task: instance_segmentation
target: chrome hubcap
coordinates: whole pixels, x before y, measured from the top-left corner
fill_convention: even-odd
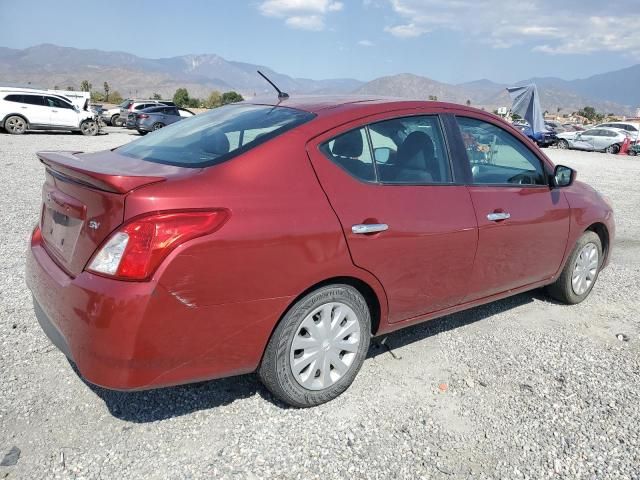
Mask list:
[[[24,129],[25,125],[24,121],[20,118],[15,117],[10,119],[7,123],[7,125],[11,131],[21,131]]]
[[[320,390],[325,389],[333,385],[349,371],[356,357],[361,337],[360,325],[354,311],[344,303],[332,302],[320,306],[307,315],[299,326],[290,348],[290,367],[296,381],[305,388],[311,390]]]
[[[578,256],[572,274],[572,288],[575,294],[582,295],[590,288],[595,279],[598,268],[599,260],[599,256],[597,246],[592,243],[588,243],[583,247]]]

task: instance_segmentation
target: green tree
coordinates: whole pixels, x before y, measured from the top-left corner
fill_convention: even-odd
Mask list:
[[[122,102],[124,100],[123,99],[121,95],[118,91],[114,91],[110,93],[110,102],[114,104],[118,104]]]
[[[155,100],[161,100],[162,98],[162,97],[159,93],[155,92],[155,94],[154,92],[151,98]]]
[[[188,105],[189,103],[189,95],[187,89],[183,88],[178,88],[174,94],[173,98],[173,102],[179,107],[184,107]]]
[[[240,94],[234,91],[223,92],[221,99],[223,105],[242,101],[245,99]]]
[[[207,99],[204,103],[205,107],[208,108],[215,108],[221,105],[222,105],[222,95],[219,91],[215,90],[216,91],[212,91]]]
[[[91,83],[87,80],[84,80],[81,82],[80,89],[83,92],[90,92],[92,87]]]
[[[90,95],[91,101],[94,102],[102,102],[105,100],[105,96],[102,92],[96,91],[92,91]]]
[[[54,85],[54,90],[59,90],[59,86],[58,85]]]
[[[201,101],[197,98],[189,98],[188,103],[187,101],[187,106],[191,108],[199,108],[201,104]]]
[[[72,86],[67,86],[66,90],[69,91],[73,91],[76,89]]]
[[[434,95],[429,95],[428,98],[429,101],[437,101],[438,99],[438,97]]]
[[[577,112],[577,114],[586,118],[590,121],[592,121],[596,120],[598,114],[597,113],[594,107],[589,106],[585,106],[585,107]]]
[[[109,101],[109,97],[110,87],[108,83],[108,82],[105,81],[103,85],[104,93],[104,101],[108,102]]]
[[[466,105],[469,106],[471,106],[471,100],[469,99],[466,100]]]

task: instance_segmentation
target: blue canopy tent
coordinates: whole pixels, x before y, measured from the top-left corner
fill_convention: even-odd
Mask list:
[[[511,112],[520,116],[526,120],[534,133],[547,131],[544,122],[544,116],[540,104],[537,88],[535,84],[527,85],[507,88],[512,100]]]

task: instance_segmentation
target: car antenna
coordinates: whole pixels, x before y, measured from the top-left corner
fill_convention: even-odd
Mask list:
[[[257,73],[261,76],[277,91],[278,95],[278,99],[284,100],[285,99],[289,98],[289,94],[285,92],[283,92],[264,74],[261,71],[257,70]]]

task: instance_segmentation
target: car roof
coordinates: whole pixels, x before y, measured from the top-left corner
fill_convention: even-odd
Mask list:
[[[320,117],[327,117],[340,114],[346,114],[351,117],[357,118],[360,114],[365,115],[397,110],[420,108],[439,109],[474,112],[494,117],[494,115],[482,110],[464,105],[445,102],[418,100],[397,97],[354,95],[296,95],[283,100],[278,100],[275,96],[257,97],[242,102],[248,104],[288,107],[313,113]]]

